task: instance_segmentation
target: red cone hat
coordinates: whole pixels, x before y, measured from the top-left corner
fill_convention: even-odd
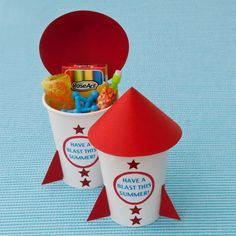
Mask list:
[[[174,121],[159,109],[157,107],[134,88],[130,88],[95,124],[90,129],[88,135],[89,138],[94,147],[103,152],[113,155],[123,157],[135,157],[155,154],[163,152],[171,148],[180,140],[182,133],[180,126]]]

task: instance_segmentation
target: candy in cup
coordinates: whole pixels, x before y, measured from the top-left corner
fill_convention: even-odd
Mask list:
[[[42,81],[42,86],[45,92],[45,99],[48,105],[53,108],[58,110],[63,109],[72,109],[74,106],[74,101],[71,94],[71,87],[70,78],[68,75],[64,74],[56,74],[58,75],[53,75],[46,78]]]
[[[103,109],[110,106],[110,105],[114,103],[114,102],[117,98],[118,84],[120,83],[121,77],[121,71],[117,70],[116,70],[111,80],[112,80],[111,84],[109,86],[105,86],[101,91],[99,96],[98,97],[98,102],[97,104],[100,109]]]

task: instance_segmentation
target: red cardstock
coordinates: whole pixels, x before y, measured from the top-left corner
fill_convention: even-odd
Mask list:
[[[88,218],[87,221],[91,221],[96,219],[105,217],[110,216],[110,211],[107,196],[105,186],[102,189],[102,190]]]
[[[39,48],[42,61],[44,65],[51,74],[56,74],[61,73],[61,69],[63,65],[74,64],[84,65],[93,64],[108,64],[108,78],[111,78],[115,70],[121,70],[127,59],[129,48],[128,38],[123,28],[113,19],[101,13],[90,11],[76,11],[74,12],[68,13],[59,17],[49,24],[42,35]]]
[[[88,135],[89,138],[94,147],[106,153],[121,157],[140,157],[164,152],[174,146],[180,139],[182,135],[182,131],[178,124],[165,114],[134,88],[130,88],[123,96],[118,99],[113,105],[90,129]]]
[[[166,191],[165,186],[164,184],[162,187],[161,198],[160,212],[159,210],[160,217],[161,216],[175,219],[180,220],[180,218],[171,200]]]
[[[50,165],[43,181],[42,184],[47,184],[53,182],[58,181],[63,179],[63,174],[59,157],[59,155],[58,151],[56,151]]]

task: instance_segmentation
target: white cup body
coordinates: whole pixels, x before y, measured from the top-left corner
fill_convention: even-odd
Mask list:
[[[107,194],[111,217],[115,222],[121,225],[134,227],[146,225],[152,223],[159,217],[159,213],[161,198],[161,192],[162,186],[165,182],[165,177],[167,157],[167,151],[165,152],[153,155],[133,158],[127,157],[120,157],[109,155],[98,150],[103,179]],[[128,165],[133,161],[139,163],[136,167]],[[135,211],[135,206],[142,209]],[[139,220],[135,220],[135,216]]]
[[[63,178],[64,182],[73,187],[84,189],[92,188],[97,187],[102,185],[103,183],[98,157],[98,154],[96,150],[90,143],[87,137],[87,134],[90,127],[105,113],[107,109],[89,113],[68,113],[59,111],[54,109],[47,105],[43,96],[42,101],[48,112],[55,143],[57,149],[59,153],[61,165],[63,173]],[[76,130],[78,126],[81,128]],[[84,169],[84,173],[82,172]]]

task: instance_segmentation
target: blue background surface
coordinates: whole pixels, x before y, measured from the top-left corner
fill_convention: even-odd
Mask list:
[[[122,0],[118,1],[100,0],[75,1],[70,0],[52,1],[0,0],[0,116],[0,235],[150,235],[236,235],[236,97],[236,1],[213,1],[208,0],[192,1]],[[123,79],[120,89],[122,93],[130,87],[134,86],[181,125],[184,133],[181,142],[170,152],[166,182],[168,191],[182,218],[180,222],[164,218],[160,219],[153,224],[139,228],[128,228],[117,225],[108,218],[87,223],[86,219],[101,189],[79,191],[59,182],[45,186],[40,185],[55,149],[47,113],[41,103],[42,90],[39,83],[47,73],[39,58],[38,43],[43,30],[53,19],[65,13],[80,9],[86,9],[99,11],[111,16],[119,22],[127,32],[130,42],[130,51],[128,60],[123,71]]]

